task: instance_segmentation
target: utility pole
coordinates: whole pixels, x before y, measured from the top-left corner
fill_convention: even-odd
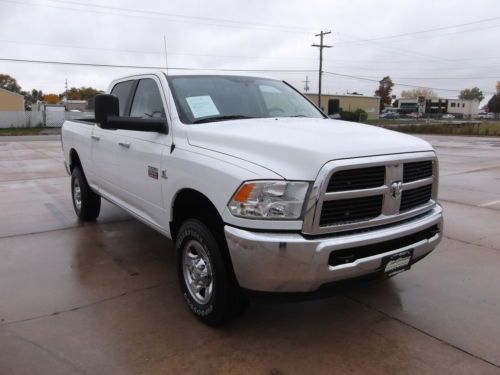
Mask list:
[[[305,81],[301,81],[305,84],[304,87],[304,91],[307,93],[309,90],[310,89],[309,84],[310,81],[308,80],[308,76],[306,76],[306,80]]]
[[[313,44],[310,46],[317,47],[318,47],[320,51],[319,70],[318,94],[318,107],[321,108],[321,99],[322,79],[322,75],[323,49],[326,48],[332,48],[332,46],[326,45],[323,44],[325,34],[326,35],[331,34],[331,31],[321,31],[320,33],[315,35],[316,37],[320,36],[320,44]]]
[[[65,82],[65,97],[67,103],[68,100],[68,82],[66,77]]]

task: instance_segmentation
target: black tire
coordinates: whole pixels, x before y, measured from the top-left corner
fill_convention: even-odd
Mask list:
[[[200,320],[209,326],[219,326],[225,324],[235,317],[243,313],[248,305],[248,301],[242,293],[234,278],[231,266],[222,254],[225,244],[219,243],[208,227],[200,221],[195,219],[189,219],[183,223],[179,230],[176,240],[178,276],[183,296],[190,311]],[[205,282],[205,293],[200,289],[200,295],[196,296],[194,291],[189,285],[189,279],[194,280],[193,274],[197,272],[203,272],[206,268],[208,277],[200,277],[201,283]],[[198,261],[192,257],[193,253],[198,254],[202,263],[201,268],[195,267],[191,263],[192,271],[188,271],[186,264]]]
[[[75,167],[72,172],[71,179],[71,191],[74,210],[79,219],[83,221],[93,221],[99,216],[101,204],[101,197],[91,190],[90,186],[88,184],[83,172],[79,167]]]

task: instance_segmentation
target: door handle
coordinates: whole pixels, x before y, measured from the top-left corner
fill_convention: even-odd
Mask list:
[[[125,148],[130,148],[130,144],[131,146],[130,142],[121,141],[117,143],[119,144],[119,145]]]
[[[100,140],[100,136],[96,135],[91,135],[91,138],[96,141],[99,141]]]

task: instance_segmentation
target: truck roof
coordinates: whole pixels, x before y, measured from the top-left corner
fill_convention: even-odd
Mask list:
[[[139,73],[126,75],[117,78],[112,81],[117,81],[122,80],[128,78],[141,76],[150,74],[159,75],[163,74],[168,77],[175,76],[187,76],[185,75],[194,76],[239,76],[260,78],[281,80],[275,77],[263,75],[258,72],[246,72],[234,70],[229,71],[229,70],[224,71],[214,70],[195,70],[173,69],[168,69],[168,74],[166,69],[164,70],[159,70],[143,71]]]

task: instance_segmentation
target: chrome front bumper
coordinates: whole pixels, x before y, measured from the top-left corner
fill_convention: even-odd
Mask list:
[[[381,229],[360,233],[308,239],[297,233],[265,233],[249,231],[225,225],[225,233],[235,274],[240,286],[250,290],[268,292],[305,292],[314,291],[324,284],[336,281],[351,279],[380,271],[383,257],[413,248],[413,258],[417,260],[432,251],[441,240],[443,220],[441,207],[437,204],[429,213],[414,220]],[[340,250],[368,245],[395,239],[421,231],[434,225],[438,226],[439,232],[430,238],[384,253],[359,259],[351,263],[329,266],[330,253]]]

